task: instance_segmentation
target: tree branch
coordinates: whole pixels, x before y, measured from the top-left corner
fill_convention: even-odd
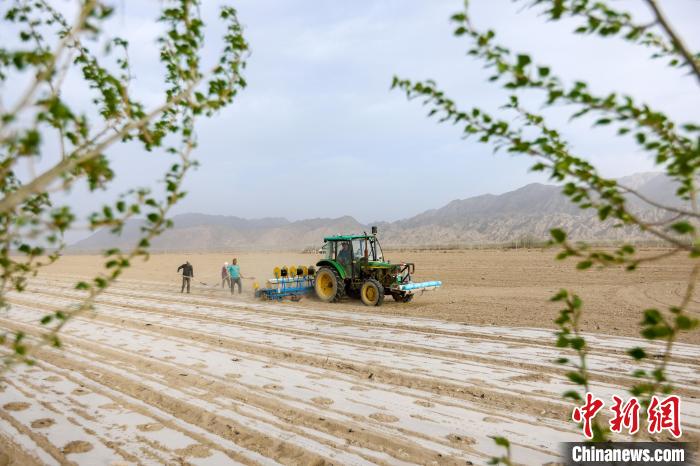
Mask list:
[[[106,148],[132,130],[147,124],[157,116],[191,95],[195,87],[199,84],[199,80],[191,83],[189,87],[179,94],[161,105],[139,120],[132,121],[121,128],[113,134],[82,155],[74,154],[57,162],[54,166],[15,191],[5,196],[0,202],[0,213],[7,213],[33,194],[44,190],[57,178],[61,175],[72,170],[82,163],[97,156]]]
[[[630,193],[644,202],[654,207],[681,215],[691,217],[700,218],[700,214],[692,211],[677,208],[661,204],[643,195],[637,191],[631,188],[618,184],[617,186],[624,191]]]
[[[646,0],[647,3],[652,10],[658,22],[669,37],[676,48],[682,55],[700,83],[700,61],[696,59],[679,36],[672,27],[668,20],[663,13],[655,0]]]
[[[87,1],[82,7],[80,12],[73,26],[61,39],[52,55],[50,62],[47,64],[44,72],[37,75],[34,80],[26,90],[12,109],[7,113],[13,116],[24,109],[33,97],[41,82],[49,78],[59,57],[67,45],[69,41],[74,35],[78,31],[82,29],[94,5],[95,1]],[[3,134],[4,130],[10,125],[0,124],[0,139],[1,142],[5,137]],[[42,80],[42,75],[46,76]]]

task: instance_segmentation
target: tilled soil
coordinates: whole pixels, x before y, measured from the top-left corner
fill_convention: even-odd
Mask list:
[[[596,333],[638,337],[642,310],[653,307],[663,310],[679,304],[685,291],[691,262],[681,254],[651,263],[644,263],[633,273],[620,268],[576,270],[576,260],[555,261],[556,249],[493,250],[389,251],[385,255],[394,262],[404,261],[416,263],[416,281],[441,280],[444,286],[438,291],[426,293],[417,297],[408,305],[396,303],[389,296],[381,308],[367,308],[357,301],[348,301],[334,305],[331,309],[351,312],[435,318],[477,325],[514,326],[553,328],[560,306],[548,299],[563,287],[576,293],[584,300],[584,315],[581,323],[584,330]],[[264,286],[275,266],[311,265],[320,259],[320,255],[286,252],[249,253],[224,252],[216,253],[153,254],[148,262],[136,261],[124,277],[144,282],[170,283],[169,291],[180,292],[180,279],[175,270],[187,259],[194,265],[195,279],[192,285],[194,293],[221,296],[226,295],[220,285],[220,270],[223,263],[237,256],[244,277],[254,277],[260,286]],[[97,256],[68,255],[40,275],[47,278],[56,275],[84,276],[98,271],[105,258]],[[679,341],[700,344],[700,331],[682,334]],[[690,311],[700,316],[700,286],[696,288]],[[253,281],[243,279],[244,297],[251,297]],[[646,249],[640,252],[641,257],[662,254],[664,250]],[[312,299],[304,299],[299,306],[318,307],[319,303]]]
[[[552,346],[553,334],[541,314],[554,311],[541,301],[529,321],[488,325],[472,320],[469,308],[459,316],[431,311],[454,299],[464,303],[482,294],[484,314],[495,315],[490,305],[501,296],[513,307],[516,293],[505,285],[466,285],[466,276],[494,273],[484,263],[477,273],[474,256],[457,252],[442,265],[429,262],[419,277],[442,279],[434,270],[461,276],[445,280],[445,288],[406,305],[389,301],[382,308],[368,309],[350,302],[326,306],[308,298],[299,303],[260,302],[245,294],[233,296],[217,287],[195,284],[191,295],[181,295],[167,259],[178,265],[179,256],[158,256],[155,271],[141,266],[99,298],[96,312],[83,315],[65,327],[62,349],[42,349],[36,366],[17,366],[0,388],[0,451],[19,464],[260,464],[481,464],[500,452],[489,436],[500,435],[511,439],[515,461],[526,464],[557,462],[559,442],[581,440],[581,432],[570,420],[571,405],[560,398],[563,392],[572,388],[561,367],[552,362],[563,353]],[[26,293],[9,293],[13,308],[0,316],[1,328],[36,333],[45,312],[72,305],[83,296],[72,286],[79,271],[67,267],[33,281]],[[644,343],[632,338],[596,333],[587,335],[591,348],[592,391],[608,403],[612,394],[625,395],[634,367],[623,350]],[[699,345],[679,343],[669,371],[683,399],[684,440],[698,440],[700,430]],[[639,275],[653,282],[635,285],[658,300],[676,297],[675,292],[659,293],[672,287],[685,266],[681,261]],[[556,272],[542,272],[543,285],[534,285],[533,273],[510,273],[522,283],[513,289],[532,290],[523,300],[530,303],[556,279]],[[629,285],[624,278],[606,285],[631,308]],[[596,287],[592,274],[578,274],[580,288]],[[516,260],[549,253],[521,252],[509,257]],[[207,269],[191,255],[197,279]],[[240,254],[241,261],[256,275],[251,258]],[[646,345],[653,352],[661,352],[659,345]]]

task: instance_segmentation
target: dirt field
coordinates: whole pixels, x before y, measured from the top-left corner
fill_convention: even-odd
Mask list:
[[[567,288],[579,294],[585,302],[584,329],[591,332],[638,337],[641,311],[652,306],[664,309],[680,302],[690,267],[688,261],[680,256],[652,264],[644,264],[635,272],[614,269],[578,271],[575,267],[576,261],[555,261],[555,250],[510,250],[390,251],[386,255],[393,261],[410,261],[416,264],[416,281],[441,280],[444,286],[437,292],[417,297],[409,306],[393,302],[389,296],[382,308],[367,308],[356,300],[333,305],[330,309],[354,312],[434,318],[477,325],[519,326],[552,328],[559,306],[547,300],[561,288]],[[170,285],[169,290],[179,291],[180,279],[174,271],[187,259],[195,266],[195,293],[219,296],[227,295],[217,287],[200,285],[199,280],[211,285],[218,282],[219,270],[224,261],[230,261],[234,254],[154,254],[147,263],[137,262],[124,278],[142,281],[154,281]],[[312,265],[320,257],[315,255],[278,252],[274,253],[235,253],[244,276],[254,276],[262,287],[274,267],[282,265]],[[67,274],[79,276],[98,269],[102,258],[95,256],[67,256],[49,270],[49,274]],[[700,345],[700,331],[683,337],[683,341]],[[252,297],[252,282],[244,280],[244,298]],[[696,290],[696,297],[692,306],[695,312],[700,312],[700,290]],[[315,300],[303,300],[301,306],[319,307]],[[659,250],[645,250],[642,254],[658,254]]]
[[[553,251],[517,251],[390,252],[390,258],[417,262],[417,279],[442,279],[444,288],[403,305],[388,299],[384,307],[371,309],[352,302],[326,305],[309,298],[299,303],[270,303],[252,299],[252,281],[244,281],[244,294],[232,297],[217,285],[220,267],[232,254],[154,255],[148,263],[139,263],[99,301],[98,314],[83,316],[66,327],[63,350],[42,350],[40,364],[15,368],[0,390],[0,464],[244,464],[484,464],[491,455],[501,453],[488,436],[505,435],[514,445],[513,458],[524,465],[557,462],[559,442],[581,440],[581,434],[570,420],[570,407],[559,395],[571,387],[553,360],[562,353],[552,346],[552,321],[558,309],[546,301],[560,286],[576,290],[586,302],[594,393],[607,400],[631,383],[629,358],[622,351],[639,343],[633,339],[642,308],[677,304],[688,267],[683,259],[668,260],[631,274],[620,271],[575,271],[573,262],[553,262]],[[72,288],[76,278],[94,272],[100,258],[70,255],[32,282],[28,293],[11,293],[12,310],[0,316],[0,327],[33,332],[44,312],[74,303],[81,295]],[[700,371],[697,362],[700,352],[698,332],[678,346],[670,371],[683,399],[683,440],[697,440],[700,433]],[[255,276],[262,285],[275,265],[312,264],[317,256],[288,253],[237,254],[244,276]],[[196,268],[192,294],[181,296],[176,268],[187,258]]]

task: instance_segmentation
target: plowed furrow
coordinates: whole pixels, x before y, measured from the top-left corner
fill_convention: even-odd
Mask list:
[[[207,316],[215,310],[196,310],[200,318],[176,316],[152,315],[142,310],[122,309],[116,311],[105,306],[102,314],[125,319],[130,322],[148,322],[159,325],[166,317],[178,330],[183,328],[206,335],[216,335],[258,346],[257,351],[269,351],[265,348],[278,347],[293,354],[304,354],[315,358],[334,357],[348,362],[358,367],[367,367],[366,372],[382,367],[413,375],[407,379],[414,380],[421,377],[435,379],[438,386],[469,387],[473,390],[479,389],[491,394],[490,401],[499,396],[507,398],[513,392],[546,402],[562,404],[560,394],[575,387],[558,374],[546,374],[540,369],[526,369],[472,360],[469,356],[457,358],[434,354],[415,353],[405,348],[400,350],[361,345],[360,342],[345,341],[317,336],[302,336],[283,330],[262,330],[239,323],[232,325],[214,322]],[[691,400],[685,404],[690,426],[700,426],[700,405]],[[619,384],[599,383],[593,385],[599,394],[609,397],[619,392]],[[129,308],[137,308],[136,304],[130,301]],[[389,376],[394,380],[398,380],[397,376]],[[155,306],[162,311],[162,306]],[[508,386],[507,391],[502,388]]]
[[[432,336],[441,335],[455,336],[465,342],[477,340],[497,341],[528,349],[535,348],[550,349],[554,340],[552,331],[542,329],[474,326],[437,320],[376,315],[362,313],[352,314],[347,312],[315,309],[287,304],[279,304],[257,300],[253,301],[247,300],[243,301],[237,296],[230,299],[198,295],[182,295],[176,292],[168,292],[166,287],[157,282],[150,286],[145,286],[140,282],[128,282],[128,288],[124,282],[111,287],[106,295],[115,295],[154,300],[167,305],[192,304],[238,310],[247,310],[267,315],[274,314],[284,318],[293,318],[365,328],[379,328],[386,330],[392,328],[398,332],[408,331]],[[625,350],[640,343],[637,339],[615,336],[589,334],[587,337],[594,352],[624,355]],[[675,347],[674,356],[678,362],[694,363],[700,356],[700,350],[697,346],[677,343]],[[643,341],[644,345],[654,351],[661,352],[664,348],[662,343]],[[65,289],[72,290],[73,282],[54,279],[48,282],[60,285]]]
[[[363,422],[358,430],[378,430],[377,423],[388,422],[397,423],[397,427],[386,427],[385,432],[411,436],[412,440],[427,450],[432,444],[434,449],[440,449],[445,453],[454,452],[454,448],[448,448],[445,443],[465,443],[468,447],[475,424],[489,416],[477,411],[463,409],[455,411],[453,406],[440,407],[438,399],[434,404],[420,398],[402,396],[389,388],[385,391],[380,388],[368,389],[368,393],[354,391],[355,385],[332,378],[324,379],[323,375],[333,378],[333,374],[315,375],[315,379],[309,379],[307,374],[295,375],[295,371],[274,371],[274,367],[261,368],[251,364],[246,358],[230,365],[243,373],[235,381],[249,382],[252,388],[264,393],[265,389],[275,391],[281,389],[276,397],[289,397],[284,403],[291,403],[291,399],[304,398],[308,404],[298,405],[299,409],[312,410],[308,402],[326,404],[326,399],[315,399],[323,395],[340,410],[346,409],[356,416],[346,416],[347,422]],[[186,340],[166,339],[180,342],[182,349],[171,348],[173,352],[149,353],[156,361],[177,354],[179,362],[170,372],[189,365],[186,374],[218,371],[224,375],[231,369],[225,366],[230,359],[228,354],[219,357],[209,348],[204,348],[202,353],[207,362],[207,367],[192,367],[204,364],[204,359],[195,358],[197,345]],[[479,436],[479,442],[490,448],[491,443],[486,435],[498,432],[498,426],[485,424],[485,432]],[[533,441],[532,434],[538,428],[533,425],[524,429],[516,428],[519,436],[524,436],[528,443]],[[246,397],[249,404],[260,405],[262,401],[253,399],[253,394],[237,395],[228,389],[227,396],[236,398]],[[139,335],[132,331],[128,338],[132,341],[141,341],[142,346],[148,347],[147,335]],[[150,369],[161,375],[169,371],[155,363],[149,363]],[[320,416],[330,419],[339,415],[328,408],[319,412]],[[85,330],[86,338],[101,333],[100,328]],[[196,395],[207,398],[204,389],[213,390],[205,384]],[[157,338],[161,349],[166,348],[163,336]],[[499,420],[496,415],[492,419],[497,423],[508,423],[508,418]],[[260,378],[256,372],[264,369],[269,375]],[[546,438],[554,438],[562,435],[550,431]],[[129,341],[117,340],[118,346],[129,345]],[[284,413],[285,407],[277,405],[271,407]],[[422,436],[418,430],[422,424],[426,428]],[[391,443],[384,440],[384,448],[390,447]],[[114,340],[115,335],[111,332],[109,340]],[[426,440],[429,434],[434,437],[431,441]],[[80,328],[87,327],[81,323]],[[406,429],[402,425],[411,427]]]

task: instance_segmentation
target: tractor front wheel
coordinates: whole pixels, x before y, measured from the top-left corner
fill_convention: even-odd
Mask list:
[[[316,272],[315,283],[315,289],[317,297],[324,302],[333,302],[338,301],[345,295],[345,284],[344,282],[336,270],[328,267],[322,267]]]
[[[361,301],[368,306],[378,306],[382,305],[384,298],[384,287],[380,282],[374,279],[367,279],[362,285],[360,292]]]

